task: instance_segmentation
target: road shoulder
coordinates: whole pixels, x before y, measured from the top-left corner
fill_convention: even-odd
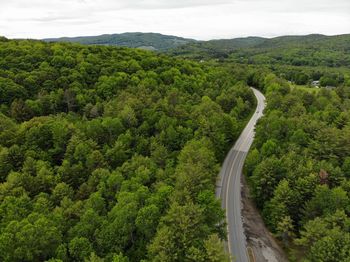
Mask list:
[[[246,180],[243,173],[241,177],[242,189],[241,193],[242,199],[242,214],[245,234],[247,238],[247,246],[252,248],[256,262],[287,262],[288,260],[282,248],[278,244],[265,225],[262,218],[253,201],[250,197],[249,190]]]

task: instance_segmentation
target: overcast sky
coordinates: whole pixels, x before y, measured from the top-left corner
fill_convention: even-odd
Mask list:
[[[216,38],[230,38],[246,36],[261,36],[270,37],[282,35],[298,34],[321,33],[330,35],[346,33],[350,33],[350,0],[0,0],[0,34],[10,38],[40,38],[66,36],[96,35],[108,33],[137,32],[156,32],[204,40]]]

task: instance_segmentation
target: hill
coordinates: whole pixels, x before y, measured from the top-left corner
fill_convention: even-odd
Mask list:
[[[230,59],[231,62],[253,64],[279,64],[297,66],[325,66],[329,67],[350,66],[350,35],[327,36],[318,34],[314,34],[302,36],[282,36],[273,38],[253,37],[200,41],[185,38],[154,33],[124,33],[122,34],[114,34],[95,36],[52,38],[43,40],[49,42],[71,42],[90,45],[104,45],[121,46],[166,52],[173,55],[197,59]]]
[[[66,37],[60,38],[54,38],[44,39],[44,41],[49,42],[71,42],[90,45],[101,45],[122,46],[152,50],[158,50],[162,51],[177,47],[189,43],[194,42],[196,40],[179,37],[167,35],[163,35],[158,33],[140,33],[136,32],[136,33],[109,34],[107,34],[96,36]]]
[[[225,235],[224,212],[215,197],[215,185],[218,168],[229,148],[233,144],[254,107],[254,94],[243,81],[246,70],[239,68],[227,68],[219,65],[211,66],[138,49],[104,46],[89,46],[67,43],[50,43],[28,40],[8,40],[0,37],[0,261],[184,261],[195,254],[200,254],[198,261],[213,261],[211,257],[220,258],[214,261],[226,261],[222,241]]]
[[[201,59],[206,58],[230,58],[235,62],[254,64],[286,64],[298,66],[313,66],[318,65],[333,67],[350,65],[350,35],[329,36],[313,34],[304,36],[283,36],[269,39],[256,37],[240,38],[228,40],[213,40],[205,42],[190,43],[173,49],[171,52],[174,55],[178,55],[186,57]]]
[[[218,40],[200,41],[189,43],[185,45],[174,48],[170,52],[175,55],[186,56],[194,58],[210,56],[208,57],[227,57],[228,54],[235,50],[243,48],[249,48],[263,43],[268,39],[260,37],[247,37],[245,38],[223,39]]]

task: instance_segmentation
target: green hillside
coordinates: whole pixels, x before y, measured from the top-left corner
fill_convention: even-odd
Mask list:
[[[174,36],[170,36],[154,33],[124,33],[122,34],[116,34],[96,36],[88,36],[82,37],[45,39],[45,41],[52,42],[72,42],[91,45],[105,45],[122,46],[152,50],[163,51],[176,56],[198,59],[229,59],[231,62],[253,64],[275,64],[299,66],[324,66],[331,67],[350,66],[350,35],[327,36],[315,34],[303,36],[284,36],[272,38],[253,37],[215,40],[205,41],[198,41]]]
[[[200,57],[204,58],[209,57],[213,58],[220,57],[227,57],[229,53],[237,49],[253,47],[264,42],[267,39],[259,37],[248,37],[246,38],[227,39],[204,41],[200,41],[186,44],[173,49],[173,50],[168,51],[173,54],[187,57],[200,58]]]
[[[190,43],[186,45],[178,47],[171,51],[172,54],[186,57],[199,59],[218,58],[231,58],[230,61],[242,63],[255,64],[279,64],[301,66],[327,66],[331,67],[350,66],[350,35],[327,36],[321,35],[309,35],[305,36],[285,36],[268,39],[255,37],[241,38],[229,40],[213,40],[205,42]]]
[[[265,223],[276,238],[280,240],[288,254],[291,261],[306,261],[339,262],[348,261],[350,254],[350,122],[350,81],[334,89],[324,88],[291,88],[288,82],[270,73],[257,72],[251,79],[251,84],[263,90],[267,99],[267,106],[261,119],[256,128],[255,140],[246,160],[245,165],[246,178],[249,182],[252,196],[264,219]]]
[[[102,45],[123,46],[135,48],[140,48],[152,50],[165,50],[177,47],[195,41],[195,40],[178,37],[174,36],[164,35],[156,33],[124,33],[122,34],[108,34],[97,36],[92,36],[74,37],[70,38],[68,37],[58,38],[44,39],[44,41],[51,42],[70,42],[83,44],[96,45]]]
[[[172,261],[229,262],[224,246],[226,234],[225,213],[215,195],[217,176],[226,155],[252,114],[256,101],[250,86],[260,89],[266,96],[266,108],[255,129],[254,142],[245,162],[244,171],[251,195],[267,226],[292,261],[313,261],[336,262],[349,261],[350,253],[350,35],[329,36],[319,35],[277,37],[272,39],[253,37],[225,40],[197,41],[157,34],[128,33],[120,35],[89,37],[38,40],[10,40],[0,36],[0,262],[35,261],[111,261],[130,262]],[[247,232],[247,241],[255,240],[254,232]],[[153,52],[137,48],[145,48],[162,52]]]
[[[233,61],[240,62],[244,62],[252,64],[279,64],[299,66],[322,66],[333,67],[350,66],[350,35],[329,36],[315,35],[310,35],[306,36],[286,36],[269,39],[255,46],[234,51],[229,54]]]
[[[244,73],[243,69],[211,66],[169,57],[162,54],[137,49],[22,40],[18,41],[0,39],[0,261],[109,261],[184,261],[191,257],[195,261],[227,261],[222,242],[225,237],[224,212],[215,196],[215,184],[220,164],[229,148],[233,144],[254,107],[254,94],[242,80]]]

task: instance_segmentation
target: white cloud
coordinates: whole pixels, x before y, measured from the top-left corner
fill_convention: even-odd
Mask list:
[[[346,0],[210,0],[49,0],[0,0],[0,35],[19,38],[25,37],[34,38],[65,36],[90,35],[139,31],[144,32],[156,32],[200,39],[225,38],[254,35],[265,36],[275,36],[279,35],[317,33],[331,34],[350,33],[350,1]]]

